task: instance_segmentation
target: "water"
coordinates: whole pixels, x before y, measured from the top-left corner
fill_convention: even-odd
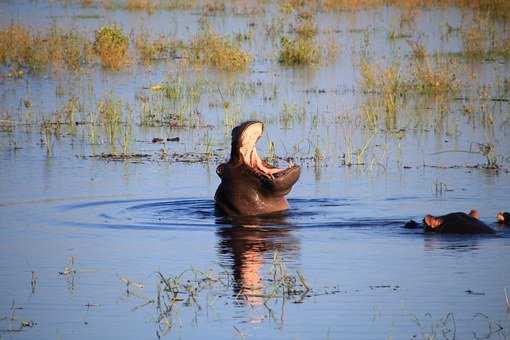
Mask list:
[[[247,73],[228,75],[211,70],[181,68],[173,62],[157,64],[148,69],[136,64],[119,73],[101,72],[97,66],[83,74],[42,74],[19,80],[1,78],[1,109],[16,120],[15,131],[0,131],[0,318],[11,315],[14,300],[18,320],[31,320],[37,324],[14,333],[7,319],[0,320],[0,336],[8,338],[197,338],[280,338],[284,339],[333,338],[393,339],[426,338],[509,338],[510,326],[504,288],[510,289],[510,230],[495,223],[496,212],[510,209],[508,101],[479,101],[481,87],[487,86],[491,98],[509,98],[500,87],[509,76],[508,61],[461,62],[467,71],[458,76],[469,80],[458,96],[443,103],[414,94],[399,104],[396,126],[387,128],[382,121],[375,130],[368,130],[361,119],[362,106],[375,97],[358,89],[357,59],[367,33],[373,59],[385,65],[397,59],[408,65],[410,50],[405,40],[388,41],[388,31],[398,29],[399,10],[387,8],[351,13],[318,13],[317,22],[322,30],[329,29],[342,48],[334,62],[303,69],[282,68],[275,60],[279,44],[265,37],[265,27],[279,10],[272,6],[261,16],[222,14],[207,17],[211,26],[224,35],[248,30],[255,21],[254,38],[242,45],[256,57]],[[228,219],[214,211],[213,197],[219,181],[214,168],[229,152],[229,120],[238,121],[254,117],[265,121],[265,135],[259,143],[259,154],[267,154],[269,140],[275,142],[278,156],[294,156],[303,167],[302,176],[289,196],[290,210],[282,215],[263,218]],[[200,28],[200,10],[144,13],[41,1],[8,1],[0,3],[0,27],[15,21],[42,30],[56,21],[60,26],[77,28],[92,36],[94,29],[107,22],[117,22],[128,32],[146,27],[154,37],[162,33],[189,40]],[[90,142],[90,126],[64,126],[62,136],[53,140],[52,154],[48,155],[37,123],[51,116],[71,97],[78,96],[84,107],[77,113],[77,121],[84,121],[110,89],[135,112],[129,152],[150,154],[147,160],[116,162],[90,156],[114,151],[101,127],[97,127],[98,141]],[[190,110],[199,110],[207,128],[139,127],[140,93],[151,94],[147,88],[177,74],[186,82],[207,82],[199,99]],[[193,269],[229,275],[229,285],[208,287],[198,294],[198,304],[179,301],[169,317],[171,330],[165,326],[156,307],[158,273],[174,276]],[[498,231],[494,236],[427,235],[420,230],[402,228],[409,219],[420,220],[427,212],[435,215],[478,208],[482,219]],[[457,28],[469,21],[461,9],[422,10],[416,18],[416,30],[428,51],[459,52],[462,47],[460,33],[442,39],[444,23]],[[302,274],[312,291],[305,295],[265,300],[261,295],[270,289],[274,258],[280,256],[290,275]],[[210,138],[215,159],[206,163],[187,163],[161,157],[162,151],[203,153]],[[500,170],[471,167],[485,163],[485,157],[476,151],[476,143],[494,143]],[[341,165],[351,140],[353,152],[369,141],[362,167]],[[152,144],[152,137],[181,137],[178,143]],[[317,145],[327,158],[317,164],[310,159]],[[303,119],[285,119],[285,110],[305,112]],[[219,86],[231,105],[231,112],[222,109]],[[143,289],[131,284],[128,293],[124,278],[143,284]],[[482,118],[490,111],[494,123],[482,125]],[[21,104],[26,98],[32,102],[31,111]],[[326,42],[331,36],[322,32],[317,39]],[[248,87],[235,96],[227,90]],[[464,112],[471,104],[476,112],[471,116]],[[77,272],[62,276],[66,266]],[[31,286],[32,271],[37,277],[35,287]],[[23,124],[31,114],[34,121],[28,125]]]

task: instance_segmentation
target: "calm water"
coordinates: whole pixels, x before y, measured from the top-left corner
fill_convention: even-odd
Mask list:
[[[310,69],[281,68],[275,60],[278,46],[267,40],[263,32],[275,12],[274,8],[260,17],[223,14],[207,18],[212,26],[225,35],[247,30],[255,20],[254,39],[242,45],[256,57],[248,72],[232,76],[208,70],[183,71],[173,64],[154,65],[150,70],[135,64],[127,72],[103,73],[97,67],[82,75],[38,75],[19,80],[1,78],[1,110],[17,120],[14,132],[0,132],[0,318],[10,315],[14,300],[18,320],[32,320],[37,324],[20,332],[8,332],[9,321],[0,320],[0,337],[29,339],[154,338],[228,338],[337,339],[482,338],[507,339],[510,335],[510,319],[505,303],[505,288],[510,291],[510,229],[494,224],[497,211],[510,210],[509,136],[509,102],[488,101],[487,106],[495,121],[490,127],[480,125],[479,88],[488,84],[491,97],[499,97],[497,82],[510,76],[508,61],[462,64],[477,78],[461,91],[469,100],[450,99],[445,116],[439,104],[429,98],[413,97],[399,106],[397,125],[389,131],[368,132],[357,123],[366,95],[357,90],[356,54],[362,46],[363,30],[369,32],[374,58],[385,64],[397,57],[408,63],[410,50],[404,39],[388,43],[388,31],[398,27],[398,10],[384,9],[351,13],[318,13],[319,28],[332,29],[342,51],[333,63]],[[215,214],[212,197],[220,181],[215,172],[217,162],[187,164],[158,159],[161,147],[171,152],[203,152],[206,138],[210,138],[220,159],[229,152],[227,113],[217,105],[220,99],[214,84],[205,89],[195,107],[211,127],[198,129],[144,128],[135,124],[130,151],[149,154],[152,158],[138,162],[109,162],[87,156],[112,150],[100,128],[98,145],[90,144],[88,127],[67,130],[54,142],[52,156],[47,155],[38,126],[22,125],[28,113],[21,101],[31,99],[35,121],[50,116],[72,96],[80,96],[84,108],[77,115],[80,120],[96,109],[97,100],[111,90],[139,114],[138,93],[178,72],[186,81],[205,80],[227,89],[238,81],[253,88],[242,95],[227,95],[238,120],[255,117],[266,122],[266,136],[260,141],[259,154],[267,154],[269,139],[276,143],[276,153],[281,156],[310,157],[310,150],[318,145],[328,158],[316,167],[304,160],[302,176],[289,196],[290,212],[273,218],[231,221]],[[188,40],[199,28],[200,13],[193,11],[166,11],[149,14],[37,1],[5,1],[0,3],[0,27],[16,21],[41,30],[55,23],[91,34],[104,23],[117,22],[128,32],[145,27],[156,37],[160,32]],[[171,330],[163,334],[154,302],[158,272],[173,276],[191,268],[229,273],[234,281],[227,287],[203,290],[200,295],[200,307],[181,303],[173,313]],[[420,220],[427,213],[440,214],[477,208],[482,218],[499,232],[494,236],[442,236],[401,228],[408,219]],[[239,293],[245,286],[259,292],[269,288],[273,255],[281,256],[290,274],[302,273],[313,291],[301,301],[280,299],[242,298]],[[441,40],[441,26],[446,22],[456,27],[465,19],[459,9],[421,11],[416,20],[416,28],[428,51],[458,52],[461,46],[459,34]],[[466,153],[472,144],[493,142],[502,170],[496,171],[465,167],[486,161],[480,153]],[[356,150],[370,139],[364,166],[340,166],[350,138]],[[304,120],[282,120],[285,104],[306,112]],[[153,137],[181,137],[181,142],[162,145],[149,143]],[[128,294],[122,277],[144,284]],[[73,256],[75,275],[60,275]],[[474,104],[475,118],[464,115],[464,106]],[[31,288],[32,270],[37,274],[37,284]],[[459,166],[454,168],[437,168],[424,165]],[[56,94],[59,85],[65,88],[64,94]],[[449,190],[437,190],[438,185],[445,185]]]

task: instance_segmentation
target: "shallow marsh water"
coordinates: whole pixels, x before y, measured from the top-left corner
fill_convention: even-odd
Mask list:
[[[497,211],[510,209],[510,181],[508,155],[510,149],[508,101],[486,101],[494,124],[481,125],[483,110],[477,107],[480,87],[489,85],[490,97],[508,99],[508,93],[500,93],[499,79],[509,79],[508,61],[484,62],[464,65],[477,77],[457,95],[468,99],[448,100],[446,116],[437,100],[413,95],[399,107],[396,126],[370,132],[358,123],[360,107],[374,96],[359,91],[355,51],[360,49],[365,31],[369,32],[374,59],[385,64],[410,53],[405,41],[387,42],[388,31],[397,27],[398,11],[388,8],[355,13],[318,13],[320,29],[332,28],[342,50],[333,63],[302,69],[282,68],[275,60],[277,48],[263,36],[264,25],[278,10],[264,13],[251,42],[243,44],[256,58],[247,72],[228,76],[213,70],[187,70],[173,64],[157,64],[149,69],[137,64],[122,72],[108,73],[95,68],[83,75],[36,75],[17,80],[2,77],[2,110],[17,120],[14,131],[0,131],[0,317],[10,315],[14,300],[18,319],[35,321],[35,325],[13,333],[7,320],[0,321],[0,337],[11,338],[173,338],[325,338],[407,339],[412,338],[509,338],[510,324],[504,289],[510,289],[510,230],[494,224]],[[229,152],[228,137],[232,117],[236,121],[256,116],[267,124],[266,136],[259,142],[259,153],[266,154],[269,139],[275,142],[277,155],[303,157],[303,175],[289,196],[290,211],[280,217],[231,221],[215,214],[212,198],[219,182],[215,169],[218,161],[189,164],[160,157],[162,147],[169,152],[203,152],[209,138],[220,160]],[[207,85],[198,103],[192,103],[209,127],[185,129],[134,126],[130,152],[151,154],[149,160],[116,162],[90,156],[113,150],[98,127],[99,143],[90,143],[88,126],[64,127],[63,137],[54,139],[52,152],[48,156],[38,127],[23,124],[29,115],[37,121],[53,114],[70,97],[79,95],[85,108],[77,116],[83,120],[109,90],[134,108],[136,122],[141,107],[136,94],[176,73],[189,82],[203,80],[217,83]],[[162,32],[188,40],[199,28],[200,13],[193,11],[156,11],[153,15],[72,4],[9,1],[0,3],[0,22],[3,27],[14,21],[42,30],[53,22],[90,33],[104,23],[117,22],[128,32],[144,26],[155,36]],[[154,301],[158,271],[166,275],[176,275],[191,268],[229,273],[234,281],[231,285],[202,291],[198,306],[181,303],[172,315],[172,329],[162,328]],[[484,221],[499,231],[494,237],[424,235],[421,231],[401,228],[408,219],[420,220],[425,213],[439,214],[478,208]],[[277,298],[264,301],[256,296],[243,297],[239,287],[254,291],[268,289],[274,254],[281,255],[289,273],[302,272],[313,292],[301,300]],[[463,19],[461,9],[424,10],[417,17],[416,27],[429,51],[458,52],[461,46],[459,35],[444,41],[439,38],[444,21],[457,28]],[[225,14],[209,16],[208,20],[222,35],[247,30],[260,17]],[[466,153],[472,143],[494,143],[501,170],[470,166],[486,162],[481,153]],[[363,166],[343,166],[341,162],[348,148],[346,134],[352,139],[355,150],[371,139]],[[216,88],[230,89],[236,81],[253,88],[240,95],[227,95],[232,111],[217,106],[221,99]],[[317,164],[309,160],[317,144],[328,158]],[[152,144],[151,138],[180,136],[180,143]],[[60,275],[72,256],[74,275]],[[286,117],[286,110],[305,112],[303,119]],[[128,294],[123,278],[144,284],[142,289],[133,284]],[[463,115],[466,102],[476,107],[474,116]],[[31,287],[32,270],[37,276],[35,287]],[[29,98],[32,112],[21,104]],[[64,95],[56,95],[58,86],[65,88]]]

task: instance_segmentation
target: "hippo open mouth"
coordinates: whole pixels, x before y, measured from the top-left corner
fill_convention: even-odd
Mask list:
[[[300,167],[290,164],[288,168],[282,169],[274,167],[263,160],[257,155],[256,144],[263,133],[264,127],[261,121],[248,121],[236,127],[232,131],[231,157],[229,161],[218,166],[217,172],[221,179],[221,183],[215,195],[215,201],[219,207],[230,215],[249,215],[264,214],[288,209],[288,205],[284,196],[289,193],[300,175]]]
[[[280,177],[284,175],[286,170],[291,168],[283,169],[276,168],[268,164],[259,157],[257,153],[256,146],[257,141],[259,140],[263,133],[263,124],[260,122],[247,122],[251,123],[241,130],[238,143],[238,151],[243,163],[248,166],[254,171],[259,172],[272,178],[276,177]]]

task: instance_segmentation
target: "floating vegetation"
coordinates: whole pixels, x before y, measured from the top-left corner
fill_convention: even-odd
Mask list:
[[[129,41],[127,37],[123,32],[121,28],[117,26],[104,26],[95,32],[94,50],[101,60],[101,64],[105,69],[117,70],[127,64],[127,56]]]
[[[130,161],[139,162],[143,160],[150,160],[152,156],[149,154],[138,153],[130,154],[124,153],[120,154],[108,153],[102,153],[98,155],[92,155],[84,158],[94,158],[109,161]]]
[[[6,321],[8,323],[8,327],[5,329],[1,329],[0,332],[5,333],[15,333],[22,332],[25,328],[29,328],[33,327],[38,324],[31,320],[23,319],[18,318],[16,314],[18,310],[22,310],[24,307],[17,306],[14,300],[13,300],[10,307],[9,315],[0,318],[0,322]]]
[[[273,259],[267,274],[260,278],[260,282],[254,285],[249,284],[244,285],[237,281],[235,276],[227,270],[216,271],[211,269],[203,271],[192,268],[175,275],[166,275],[161,272],[156,272],[156,295],[152,299],[138,295],[144,303],[134,309],[149,305],[153,305],[157,316],[155,320],[158,336],[164,336],[176,328],[177,322],[182,323],[183,310],[191,311],[191,317],[196,321],[206,308],[212,308],[218,303],[222,303],[233,296],[234,300],[238,303],[256,304],[264,307],[269,320],[275,320],[276,308],[284,308],[285,303],[289,302],[297,304],[302,303],[308,298],[328,294],[335,294],[340,292],[337,286],[320,289],[312,288],[303,274],[298,271],[294,274],[289,273],[281,254],[275,250],[273,254]]]
[[[252,57],[247,53],[220,35],[209,30],[205,30],[195,37],[191,43],[188,52],[189,53],[188,57],[193,64],[199,64],[211,66],[226,71],[241,71],[246,69],[252,62]]]

